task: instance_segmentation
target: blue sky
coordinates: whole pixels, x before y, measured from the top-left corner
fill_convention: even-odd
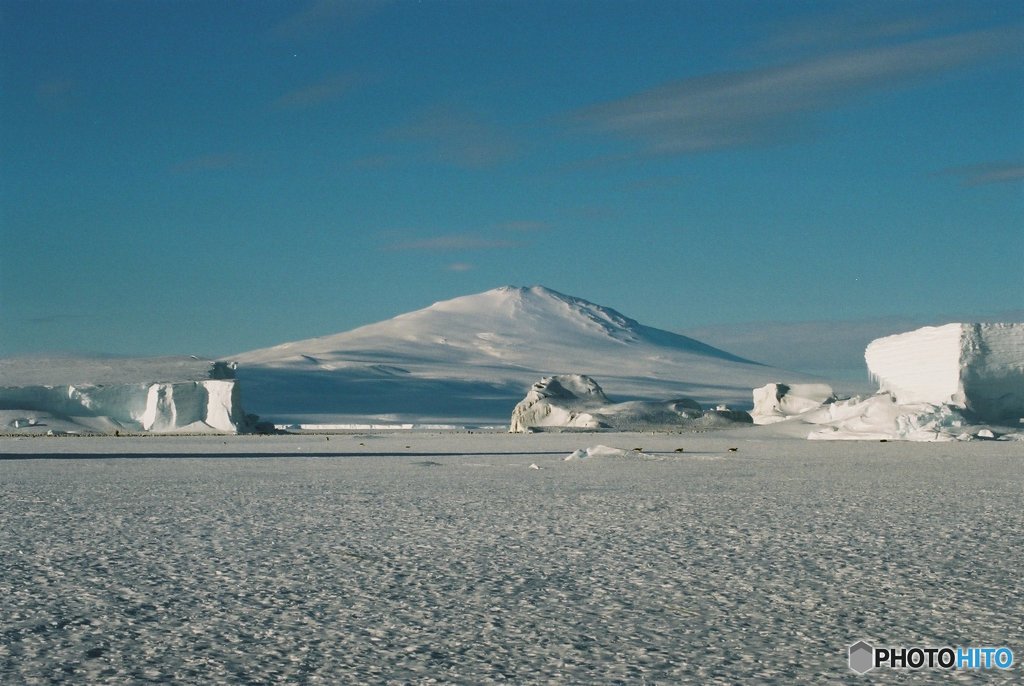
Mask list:
[[[441,300],[505,285],[540,284],[617,309],[647,324],[677,331],[795,322],[830,322],[1020,315],[1024,298],[1024,5],[1016,0],[965,2],[554,1],[398,2],[32,1],[0,2],[0,355],[62,351],[131,354],[227,354],[354,328]]]

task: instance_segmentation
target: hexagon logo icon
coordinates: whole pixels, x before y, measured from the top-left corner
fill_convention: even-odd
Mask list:
[[[849,656],[849,668],[858,673],[862,674],[874,668],[874,647],[862,640],[850,646],[848,650]]]

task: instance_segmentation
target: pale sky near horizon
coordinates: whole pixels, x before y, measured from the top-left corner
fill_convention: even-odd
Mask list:
[[[393,2],[0,0],[0,355],[63,352],[225,355],[349,329],[448,299],[504,285],[541,284],[615,309],[648,325],[678,331],[839,320],[927,320],[951,312],[979,320],[1024,309],[1024,3],[1013,0],[884,2],[512,0]]]

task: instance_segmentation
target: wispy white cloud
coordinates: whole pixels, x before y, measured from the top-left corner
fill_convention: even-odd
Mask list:
[[[397,155],[389,154],[380,154],[362,157],[355,159],[351,162],[352,166],[359,169],[376,170],[388,169],[393,167],[400,163],[400,159]]]
[[[518,220],[497,223],[484,227],[477,231],[431,235],[413,238],[402,237],[403,233],[407,236],[408,232],[385,232],[384,235],[392,239],[383,249],[391,251],[457,252],[464,251],[505,250],[521,248],[528,244],[527,235],[531,233],[548,230],[551,226],[544,222],[529,220]],[[475,265],[462,261],[450,263],[445,268],[450,271],[464,272],[475,269]]]
[[[19,318],[22,323],[28,325],[54,325],[71,320],[83,320],[93,318],[93,314],[73,313],[61,313],[59,314],[51,314]]]
[[[450,234],[410,240],[394,243],[387,247],[391,250],[411,250],[434,251],[504,249],[518,247],[518,243],[504,239],[494,238],[487,236],[464,233],[462,234]]]
[[[475,265],[463,262],[458,262],[447,265],[446,270],[449,271],[460,273],[471,271],[475,269]]]
[[[576,124],[589,131],[613,134],[639,142],[645,154],[681,154],[773,142],[792,132],[805,116],[880,91],[895,88],[1020,49],[1018,27],[968,31],[936,37],[919,38],[816,55],[775,66],[688,78],[615,101],[596,105],[575,113]]]
[[[387,4],[385,0],[312,0],[284,18],[271,28],[271,35],[275,40],[294,41],[304,41],[318,38],[335,30],[356,25]]]
[[[243,160],[237,153],[215,153],[200,155],[180,161],[172,167],[172,171],[179,174],[185,174],[206,171],[210,171],[227,169],[241,165]]]
[[[290,91],[277,98],[273,103],[274,109],[289,110],[300,110],[315,107],[324,103],[337,99],[348,92],[360,80],[354,74],[338,74],[322,80]]]
[[[677,176],[654,176],[643,178],[628,182],[623,186],[624,190],[631,191],[646,191],[669,190],[675,190],[687,183],[687,177]]]
[[[424,147],[429,157],[437,162],[464,168],[476,169],[494,166],[509,161],[518,155],[519,146],[510,133],[482,117],[459,107],[441,106],[428,111],[417,119],[403,126],[392,129],[387,137],[396,141],[413,143]]]
[[[524,233],[530,233],[550,230],[553,226],[548,222],[532,220],[516,220],[501,222],[494,225],[494,229],[501,232]]]
[[[864,3],[835,6],[819,3],[820,11],[787,18],[775,24],[754,46],[755,53],[796,55],[805,51],[826,52],[861,47],[868,45],[909,40],[957,23],[969,22],[971,13],[967,7],[962,11],[946,11],[930,10],[925,13],[918,12],[912,3],[883,3],[884,13],[865,7]]]
[[[944,174],[959,177],[964,185],[969,187],[1002,183],[1007,183],[1024,181],[1024,164],[1011,162],[992,162],[947,169],[942,172]]]

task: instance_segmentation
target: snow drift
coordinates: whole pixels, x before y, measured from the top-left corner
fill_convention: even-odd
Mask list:
[[[570,461],[591,459],[598,458],[619,458],[636,457],[637,453],[633,451],[629,451],[603,445],[597,445],[584,448],[578,449],[573,452],[564,458],[563,461]]]
[[[795,384],[791,385],[775,382],[753,390],[754,407],[751,414],[755,424],[768,424],[786,420],[787,418],[799,415],[836,400],[836,395],[828,384]]]
[[[806,436],[811,440],[901,440],[927,442],[938,442],[972,438],[973,434],[967,431],[971,424],[960,412],[948,405],[921,403],[901,404],[890,393],[884,392],[873,396],[858,397],[833,403],[809,412],[801,417],[805,423],[819,426]]]
[[[870,343],[864,354],[870,374],[883,390],[891,392],[900,403],[926,403],[951,406],[967,410],[978,418],[986,421],[1017,420],[1024,415],[1024,323],[980,324],[953,323],[937,327],[926,327],[910,332],[878,339]]]
[[[779,413],[753,414],[755,424],[775,424],[775,429],[786,435],[800,435],[812,440],[897,440],[934,442],[983,438],[998,438],[1002,440],[1024,440],[1024,436],[1014,427],[997,428],[994,432],[992,426],[976,423],[960,409],[948,404],[918,403],[900,403],[891,392],[883,391],[876,394],[843,399],[830,398],[821,404],[796,414],[784,416]],[[756,395],[765,389],[755,389]]]
[[[723,407],[705,412],[696,401],[686,398],[664,401],[631,401],[616,403],[610,401],[596,381],[585,375],[556,375],[543,378],[532,386],[524,399],[514,407],[508,431],[516,433],[548,428],[597,430],[608,429],[624,431],[669,430],[730,426],[736,423],[750,423],[750,416],[744,412],[734,412]]]

